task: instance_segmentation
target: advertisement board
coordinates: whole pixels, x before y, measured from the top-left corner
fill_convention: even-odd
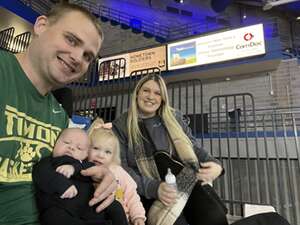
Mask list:
[[[168,70],[172,70],[208,64],[226,61],[253,56],[261,55],[266,53],[264,35],[263,24],[258,24],[241,28],[213,34],[191,39],[173,43],[167,45],[168,63]]]
[[[100,68],[99,71],[100,75],[99,78],[100,82],[102,80],[115,79],[127,77],[134,71],[157,67],[162,71],[166,71],[166,46],[162,46],[129,53],[117,55],[112,57],[102,58],[99,61]]]

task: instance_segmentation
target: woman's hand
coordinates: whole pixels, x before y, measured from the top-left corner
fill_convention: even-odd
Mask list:
[[[211,162],[213,161],[209,162],[200,163],[201,168],[198,170],[197,174],[196,174],[199,181],[202,181],[203,184],[211,183],[220,175],[222,171],[222,167],[218,164],[215,162]]]
[[[89,205],[92,206],[101,202],[101,203],[96,209],[97,212],[100,212],[112,203],[114,199],[114,194],[112,193],[116,190],[117,186],[117,183],[115,178],[111,171],[106,167],[102,166],[94,166],[82,171],[81,170],[81,174],[85,176],[91,176],[91,177],[96,183],[96,188],[92,199],[90,200]]]
[[[177,191],[176,189],[165,182],[161,182],[158,189],[158,197],[161,202],[165,205],[168,206],[170,206],[176,203],[177,195]]]

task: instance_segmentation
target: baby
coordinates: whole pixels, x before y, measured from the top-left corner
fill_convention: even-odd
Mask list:
[[[41,225],[64,225],[68,224],[73,225],[113,225],[128,224],[127,219],[122,206],[118,201],[115,201],[102,212],[96,214],[95,207],[89,207],[88,203],[94,193],[94,189],[93,182],[90,177],[86,177],[81,175],[80,171],[96,165],[87,161],[90,146],[90,142],[86,132],[78,128],[68,128],[63,131],[55,144],[52,156],[46,157],[34,166],[33,171],[33,181],[37,190],[37,202],[40,213],[40,219]]]
[[[119,143],[117,138],[111,129],[106,129],[102,127],[103,121],[100,119],[96,119],[92,125],[89,131],[89,135],[91,143],[91,149],[88,156],[89,161],[94,163],[97,165],[104,165],[108,167],[114,174],[119,184],[119,186],[115,194],[118,201],[120,201],[124,209],[130,223],[134,225],[144,225],[146,219],[145,215],[145,211],[136,190],[137,186],[135,182],[131,177],[120,165],[120,152]]]

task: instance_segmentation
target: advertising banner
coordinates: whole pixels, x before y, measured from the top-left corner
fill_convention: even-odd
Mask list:
[[[254,56],[261,55],[266,53],[263,26],[263,24],[258,24],[237,29],[221,32],[192,39],[173,43],[167,45],[168,59],[168,70],[172,70],[207,64]]]
[[[99,80],[116,79],[130,76],[132,72],[145,69],[157,67],[162,71],[166,71],[166,46],[162,46],[129,53],[117,55],[112,57],[102,58],[99,61],[100,69],[100,73]]]

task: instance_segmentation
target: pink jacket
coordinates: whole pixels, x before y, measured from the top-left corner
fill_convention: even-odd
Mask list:
[[[142,218],[146,220],[145,214],[145,210],[140,200],[140,198],[136,191],[137,187],[137,186],[135,182],[129,174],[120,166],[116,165],[113,165],[109,167],[112,172],[115,176],[119,183],[119,187],[122,189],[123,193],[123,201],[120,202],[123,206],[125,212],[130,222],[132,222],[137,218]]]

